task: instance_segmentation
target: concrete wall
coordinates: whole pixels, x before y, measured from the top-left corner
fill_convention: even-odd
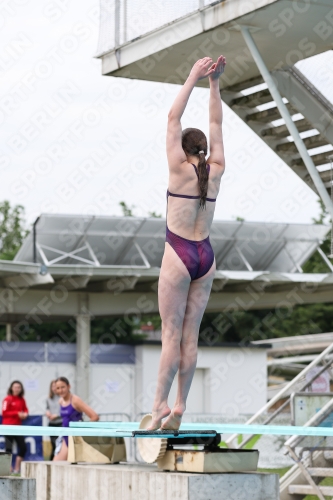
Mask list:
[[[87,499],[102,500],[106,499],[111,500],[209,500],[235,499],[240,500],[279,500],[279,474],[248,473],[198,474],[158,471],[155,466],[122,464],[116,465],[77,465],[73,466],[63,462],[52,463],[48,462],[40,463],[26,462],[22,464],[22,477],[31,478],[36,478],[38,500],[80,500]]]
[[[37,500],[36,493],[36,480],[33,478],[28,479],[24,478],[12,477],[0,477],[0,500]]]

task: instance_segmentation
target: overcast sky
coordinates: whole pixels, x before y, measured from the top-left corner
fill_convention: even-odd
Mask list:
[[[41,213],[84,213],[110,215],[120,215],[119,201],[123,201],[136,207],[135,214],[145,216],[150,211],[165,214],[165,193],[167,185],[167,167],[164,142],[167,112],[178,90],[176,86],[101,76],[101,62],[93,57],[96,52],[98,33],[98,0],[58,0],[54,2],[35,0],[14,0],[0,3],[0,79],[1,83],[0,116],[1,139],[0,148],[0,200],[8,199],[13,204],[22,204],[26,210],[26,219],[30,223]],[[318,213],[317,196],[224,104],[224,136],[227,166],[216,210],[216,219],[227,220],[240,216],[247,220],[295,222],[310,222]],[[331,52],[302,63],[300,67],[328,98],[333,99],[333,58]],[[208,90],[196,88],[191,97],[190,106],[183,120],[183,126],[195,126],[207,132],[208,120]]]

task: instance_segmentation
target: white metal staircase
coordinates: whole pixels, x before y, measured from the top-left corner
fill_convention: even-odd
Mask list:
[[[309,80],[295,66],[290,68],[276,71],[272,74],[280,93],[283,98],[307,149],[327,189],[330,190],[331,182],[331,173],[328,165],[333,143],[333,106]],[[287,163],[300,178],[315,190],[312,180],[294,142],[291,138],[287,126],[281,122],[281,115],[262,77],[253,79],[225,89],[221,93],[221,97],[245,123],[277,153],[283,161]]]
[[[158,10],[152,0],[136,5],[137,13],[129,0],[115,0],[113,8],[107,0],[101,0],[101,23],[98,56],[102,61],[102,74],[107,75],[170,83],[183,83],[191,69],[192,61],[209,54],[215,60],[222,51],[229,61],[225,75],[221,79],[221,97],[294,171],[305,182],[320,196],[329,214],[333,217],[333,199],[329,195],[332,180],[328,157],[332,151],[333,137],[333,106],[290,61],[296,60],[300,61],[332,49],[331,38],[323,35],[323,23],[327,34],[332,31],[332,3],[309,0],[301,8],[298,2],[287,0],[254,0],[248,3],[241,0],[195,0],[177,3],[167,0],[163,4],[163,9]],[[210,84],[203,79],[198,85],[206,87]],[[286,21],[286,11],[290,17]],[[277,22],[280,29],[275,29]]]
[[[312,457],[304,461],[304,465],[306,469],[319,491],[313,485],[311,485],[296,463],[281,479],[280,482],[280,500],[299,500],[309,495],[314,495],[321,498],[318,494],[320,492],[324,497],[327,496],[333,497],[333,486],[320,486],[319,483],[324,479],[328,477],[333,477],[333,461],[326,458],[324,452],[320,451],[312,455]]]
[[[331,440],[321,439],[314,438],[317,443],[312,443],[309,449],[305,448],[307,456],[303,455],[302,447],[307,439],[300,436],[292,436],[285,443],[286,452],[296,461],[295,465],[286,475],[281,478],[280,485],[280,500],[296,499],[308,495],[315,495],[321,500],[325,500],[325,495],[333,496],[333,486],[322,486],[319,484],[324,478],[333,477],[333,471],[332,448]],[[333,398],[330,398],[328,402],[321,410],[311,417],[305,426],[317,426],[333,412]]]
[[[285,446],[288,453],[295,461],[295,465],[280,479],[280,500],[299,500],[309,495],[314,495],[321,500],[325,500],[325,497],[333,497],[333,486],[321,486],[319,483],[325,478],[333,478],[333,452],[317,448],[307,453],[304,457],[297,454],[303,438],[300,436],[293,436],[286,441]],[[314,360],[300,373],[290,382],[258,412],[245,423],[250,424],[256,422],[260,418],[265,417],[264,424],[270,424],[290,403],[292,393],[306,390],[319,375],[321,373],[331,368],[333,361],[333,342]],[[333,396],[327,404],[306,423],[305,426],[318,426],[333,410]],[[242,448],[250,441],[253,436],[248,436],[239,444],[235,446],[235,442],[236,434],[226,440],[227,445],[238,448]],[[306,376],[313,368],[320,366],[320,371],[311,377],[311,379],[306,381]],[[275,404],[282,399],[286,400],[275,411],[268,413]]]

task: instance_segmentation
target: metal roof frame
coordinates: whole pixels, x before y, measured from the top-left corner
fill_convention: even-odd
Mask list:
[[[103,269],[112,269],[138,271],[159,269],[164,250],[165,234],[165,219],[150,218],[48,214],[42,214],[35,225],[35,234],[28,234],[14,260],[15,263],[27,262],[44,265],[50,270],[80,268],[80,273],[85,274],[88,269],[99,268],[103,275]],[[302,272],[301,267],[317,249],[328,232],[330,227],[323,225],[303,224],[267,223],[239,221],[215,221],[212,226],[210,238],[216,255],[218,271],[251,271],[289,273]]]

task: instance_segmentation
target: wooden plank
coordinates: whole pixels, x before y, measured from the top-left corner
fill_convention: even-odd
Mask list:
[[[290,494],[309,495],[315,495],[316,493],[313,487],[309,485],[290,485],[288,489]],[[333,496],[333,487],[325,486],[320,486],[320,490],[323,494],[325,496]]]
[[[313,476],[320,477],[333,477],[333,468],[329,468],[311,467],[313,468],[308,468],[309,473]]]

